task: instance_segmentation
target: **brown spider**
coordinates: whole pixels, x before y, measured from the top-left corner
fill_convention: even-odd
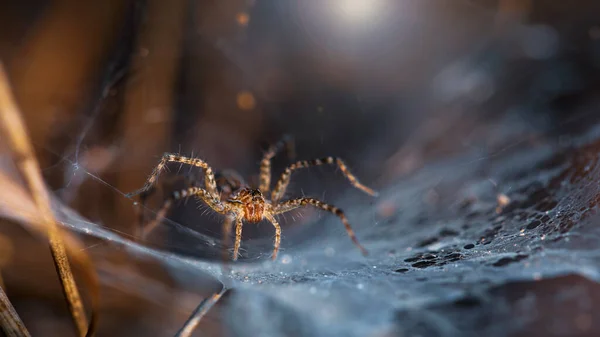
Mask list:
[[[340,218],[354,244],[366,255],[367,251],[358,241],[346,217],[341,209],[312,198],[300,198],[281,201],[289,183],[292,172],[299,169],[326,164],[336,164],[353,186],[373,196],[378,195],[375,191],[360,183],[355,176],[351,174],[344,162],[339,158],[329,157],[307,161],[297,161],[286,168],[277,182],[269,200],[264,196],[270,191],[271,177],[271,160],[286,143],[289,149],[290,139],[285,138],[279,142],[271,146],[264,155],[260,167],[260,183],[258,188],[251,188],[233,171],[224,171],[215,177],[212,168],[203,160],[196,158],[190,158],[171,153],[165,153],[144,186],[140,189],[127,195],[131,197],[140,193],[143,199],[153,188],[160,174],[168,163],[172,162],[190,165],[202,168],[205,174],[205,188],[194,186],[173,193],[159,214],[164,215],[172,200],[178,200],[192,196],[199,198],[215,211],[226,216],[223,225],[224,242],[227,248],[233,223],[235,222],[235,241],[233,255],[233,261],[237,260],[241,241],[242,229],[243,222],[252,223],[257,223],[264,219],[268,220],[275,228],[275,239],[272,260],[276,259],[280,247],[281,229],[275,216],[303,206],[309,205],[331,212]]]

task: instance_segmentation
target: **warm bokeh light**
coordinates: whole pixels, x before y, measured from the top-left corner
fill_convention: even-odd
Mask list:
[[[250,20],[250,18],[248,14],[243,12],[236,14],[236,20],[239,25],[244,27],[247,26]]]
[[[242,91],[237,94],[237,96],[236,100],[238,108],[242,110],[251,110],[255,107],[256,103],[255,99],[253,94],[247,91]]]

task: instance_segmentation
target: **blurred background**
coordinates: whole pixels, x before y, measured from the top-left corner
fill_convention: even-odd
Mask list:
[[[292,0],[146,1],[130,0],[79,1],[5,0],[0,5],[0,59],[5,65],[48,184],[59,198],[91,221],[135,240],[139,208],[122,195],[140,188],[165,151],[203,158],[218,170],[233,168],[254,182],[263,150],[286,134],[294,136],[298,160],[332,155],[342,157],[365,184],[381,190],[417,172],[428,163],[447,160],[465,152],[491,156],[518,143],[550,142],[563,144],[595,123],[600,101],[600,2],[595,0],[561,1],[533,0]],[[193,307],[216,286],[208,280],[184,290],[156,262],[134,260],[114,249],[100,252],[99,271],[115,276],[151,280],[166,294],[161,304],[147,299],[147,294],[132,294],[130,285],[107,285],[101,336],[172,335]],[[72,329],[46,246],[14,226],[3,226],[0,245],[11,252],[2,270],[8,294],[34,336],[70,336]],[[374,201],[351,189],[335,168],[322,167],[295,174],[289,195],[309,195],[333,202],[349,194],[385,213],[389,204]],[[200,259],[214,259],[219,250],[202,248],[189,232],[163,225],[147,238],[146,244]],[[220,217],[208,214],[193,203],[177,205],[168,218],[206,237],[220,238]],[[284,220],[284,245],[305,241],[320,233],[316,226],[307,232],[299,224],[308,223],[316,213],[308,210]],[[244,237],[259,242],[268,252],[273,229],[265,225],[244,227]],[[163,314],[183,298],[187,293],[189,306],[168,315]],[[290,162],[284,153],[274,161],[277,174]],[[218,319],[209,320],[203,331],[219,332]],[[149,209],[157,210],[164,199],[160,193],[149,203]],[[165,183],[161,192],[182,186]],[[257,252],[248,252],[247,260],[257,260]],[[50,326],[57,334],[43,333]]]

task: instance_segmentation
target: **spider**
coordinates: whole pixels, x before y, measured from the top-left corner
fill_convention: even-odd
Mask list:
[[[275,237],[272,260],[276,259],[279,251],[281,238],[281,227],[274,216],[305,206],[312,206],[329,212],[339,217],[353,243],[359,248],[363,255],[367,255],[367,251],[358,241],[351,226],[342,210],[334,206],[313,198],[304,197],[281,201],[290,181],[291,174],[298,169],[327,164],[336,164],[353,186],[372,196],[378,196],[377,192],[359,182],[357,178],[351,173],[341,158],[329,157],[319,159],[298,161],[288,166],[281,175],[270,195],[270,199],[266,198],[271,186],[271,159],[286,145],[290,148],[291,139],[286,137],[271,146],[263,156],[260,166],[259,188],[250,187],[236,172],[228,170],[215,174],[210,166],[203,159],[187,157],[172,153],[164,153],[159,163],[155,168],[143,187],[128,194],[128,198],[140,194],[140,199],[145,198],[153,189],[161,173],[168,163],[177,163],[191,165],[203,169],[205,177],[205,187],[192,186],[172,193],[170,197],[159,214],[164,214],[173,201],[193,196],[204,202],[213,210],[225,216],[223,227],[224,242],[228,248],[233,225],[235,222],[235,240],[232,260],[237,260],[241,243],[243,223],[257,223],[265,219],[275,227]]]

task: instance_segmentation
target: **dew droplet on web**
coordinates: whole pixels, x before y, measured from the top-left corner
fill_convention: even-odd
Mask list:
[[[335,249],[334,249],[331,247],[327,247],[325,250],[325,255],[329,257],[331,257],[335,255]]]
[[[292,257],[288,254],[286,254],[282,256],[281,263],[286,264],[288,264],[292,262]]]

